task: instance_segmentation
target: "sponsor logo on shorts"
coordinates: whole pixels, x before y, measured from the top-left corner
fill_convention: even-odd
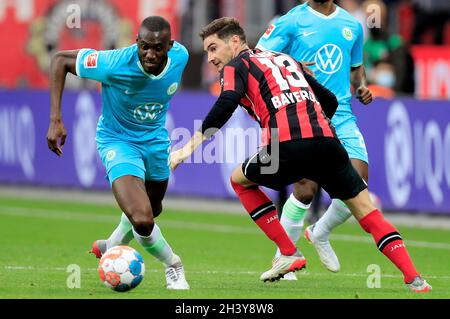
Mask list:
[[[111,161],[116,157],[116,153],[115,150],[111,150],[107,152],[106,159],[107,161]]]

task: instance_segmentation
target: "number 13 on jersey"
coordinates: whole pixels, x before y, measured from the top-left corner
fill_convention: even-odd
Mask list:
[[[277,55],[279,56],[263,57],[259,58],[260,63],[270,68],[275,79],[277,83],[282,91],[290,89],[290,86],[298,88],[303,87],[309,87],[301,71],[298,63],[290,57],[285,55]],[[283,73],[287,74],[284,78]]]

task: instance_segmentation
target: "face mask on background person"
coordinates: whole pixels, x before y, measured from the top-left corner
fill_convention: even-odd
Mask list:
[[[385,70],[381,70],[377,72],[374,78],[374,81],[376,84],[384,87],[393,88],[395,83],[395,76],[393,72],[391,71]]]

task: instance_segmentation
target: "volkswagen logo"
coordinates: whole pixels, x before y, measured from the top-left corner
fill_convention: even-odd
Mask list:
[[[332,74],[336,72],[341,68],[343,61],[343,55],[341,49],[337,46],[333,44],[326,44],[319,49],[315,57],[315,62],[318,69],[322,72],[326,74]]]
[[[164,107],[162,104],[158,103],[149,103],[149,104],[137,106],[134,110],[133,115],[136,120],[142,122],[148,120],[152,121],[156,119],[157,115],[163,111]]]

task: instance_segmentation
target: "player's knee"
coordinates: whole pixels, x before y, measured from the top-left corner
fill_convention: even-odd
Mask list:
[[[369,193],[365,190],[361,192],[355,197],[344,201],[345,203],[349,208],[354,216],[358,221],[365,217],[367,215],[372,212],[376,209],[371,202],[369,198],[368,194]]]
[[[368,165],[366,162],[356,159],[351,159],[352,166],[354,167],[360,177],[363,178],[368,184],[368,177],[369,179],[368,172]]]
[[[161,214],[162,210],[162,204],[160,203],[156,205],[152,205],[152,209],[153,215],[154,218],[158,217]]]
[[[311,203],[316,193],[318,188],[315,183],[313,184],[307,183],[305,183],[294,187],[293,192],[295,198],[304,204],[308,204]]]
[[[257,187],[257,185],[244,185],[234,181],[232,176],[230,179],[230,181],[231,185],[237,195],[238,195],[245,191],[246,189],[251,188]]]
[[[238,193],[244,189],[244,187],[238,183],[234,181],[233,174],[230,178],[230,182],[232,187],[236,193]]]
[[[369,179],[368,174],[367,172],[364,173],[360,174],[360,175],[364,180],[367,184],[368,182],[368,177]]]
[[[152,231],[154,226],[154,222],[152,214],[148,211],[142,210],[143,211],[135,212],[132,216],[132,220],[131,220],[134,228],[137,233],[142,236],[148,236],[150,235]]]
[[[154,226],[154,222],[153,219],[147,219],[143,220],[137,219],[134,224],[134,228],[137,233],[142,236],[150,236]]]

